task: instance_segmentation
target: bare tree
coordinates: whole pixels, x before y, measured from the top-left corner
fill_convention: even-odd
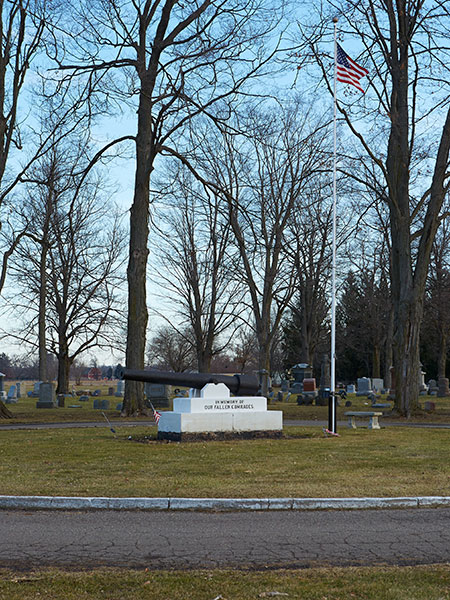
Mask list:
[[[247,137],[245,144],[229,136],[225,138],[222,151],[209,149],[209,177],[222,192],[225,200],[236,246],[240,257],[238,276],[247,291],[259,348],[259,369],[261,373],[261,392],[267,394],[271,349],[284,312],[291,301],[296,289],[296,271],[289,259],[288,242],[288,229],[293,213],[301,204],[301,196],[314,174],[321,170],[326,159],[322,146],[326,135],[325,130],[309,124],[308,115],[295,109],[251,116],[244,127]]]
[[[192,342],[192,333],[190,330],[180,331],[169,325],[165,325],[158,328],[155,334],[150,340],[148,345],[147,354],[149,364],[165,370],[170,370],[176,372],[182,372],[188,370],[193,369],[195,364],[195,351]]]
[[[396,407],[400,414],[409,416],[418,403],[419,339],[426,280],[433,240],[439,225],[442,205],[449,183],[448,175],[450,142],[449,65],[448,25],[450,9],[446,3],[438,2],[429,4],[422,0],[414,2],[366,0],[328,3],[333,16],[340,15],[341,29],[345,35],[356,36],[363,50],[364,62],[369,71],[370,92],[366,93],[365,102],[346,100],[339,102],[338,109],[366,156],[365,160],[375,169],[386,190],[384,201],[389,208],[392,257],[391,283],[394,312],[394,354]],[[328,59],[330,53],[322,52],[323,43],[328,40],[331,51],[331,17],[312,29],[302,28],[304,44],[300,52],[305,60],[312,58],[319,65],[331,91],[332,64]],[[376,132],[375,137],[364,133],[358,122],[364,115],[366,119],[365,129]],[[427,166],[419,158],[424,149],[421,139],[427,142]],[[371,129],[370,118],[376,119]]]
[[[30,187],[29,208],[24,217],[33,224],[11,262],[11,273],[23,291],[20,297],[16,295],[11,304],[23,314],[26,326],[14,336],[39,347],[40,356],[49,349],[58,358],[58,393],[68,392],[70,367],[75,359],[92,347],[99,345],[111,346],[112,324],[117,314],[117,287],[120,280],[121,253],[123,249],[123,236],[113,210],[106,206],[99,187],[100,182],[92,176],[86,179],[76,174],[86,152],[85,146],[77,147],[75,140],[67,140],[65,144],[53,147],[53,151],[45,156],[39,169],[34,170],[33,187]]]
[[[286,246],[289,257],[297,274],[297,289],[289,306],[290,312],[299,326],[295,333],[298,337],[299,354],[296,361],[314,364],[316,349],[323,338],[324,323],[327,319],[329,308],[329,295],[328,285],[331,268],[331,218],[330,183],[329,178],[317,175],[311,184],[306,186],[297,206],[291,216]]]
[[[159,273],[158,282],[164,291],[165,302],[174,308],[180,320],[180,328],[191,332],[199,372],[210,372],[212,358],[224,350],[242,323],[239,318],[244,291],[241,285],[236,280],[233,273],[231,253],[233,248],[231,242],[232,233],[229,221],[223,215],[220,198],[204,189],[185,169],[179,169],[175,174],[174,182],[169,187],[170,191],[162,202],[159,213],[159,228],[160,234],[153,261],[154,269]]]
[[[224,123],[229,116],[229,104],[243,85],[248,83],[267,61],[265,43],[280,18],[280,2],[265,0],[197,0],[182,3],[175,0],[114,0],[98,1],[73,2],[74,16],[55,49],[55,57],[70,77],[86,75],[92,91],[103,92],[102,98],[108,105],[130,103],[137,112],[137,134],[121,137],[134,140],[136,155],[134,195],[130,213],[130,233],[128,274],[128,318],[126,363],[129,368],[144,368],[145,336],[148,318],[146,292],[146,273],[148,254],[150,177],[157,157],[163,153],[178,154],[189,140],[184,136],[187,125],[200,115],[213,119],[217,124]],[[144,409],[143,383],[126,381],[124,407],[128,415]]]

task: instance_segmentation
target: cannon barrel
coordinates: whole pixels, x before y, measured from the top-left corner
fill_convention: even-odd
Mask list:
[[[169,385],[176,385],[199,389],[203,388],[208,383],[224,383],[232,393],[238,396],[256,395],[260,386],[256,377],[249,375],[227,375],[208,373],[186,373],[168,372],[153,370],[139,370],[122,368],[118,374],[121,379],[138,381]]]

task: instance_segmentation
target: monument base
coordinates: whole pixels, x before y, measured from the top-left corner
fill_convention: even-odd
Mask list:
[[[55,408],[57,407],[55,403],[51,401],[38,401],[36,404],[36,408]]]
[[[242,413],[230,411],[224,414],[192,413],[168,412],[161,413],[161,417],[158,424],[158,433],[202,433],[233,432],[237,433],[249,431],[282,431],[282,411],[250,411],[247,413]]]
[[[157,439],[163,441],[189,442],[202,441],[216,441],[239,440],[260,439],[264,438],[275,439],[279,439],[283,437],[283,432],[278,430],[274,431],[256,431],[234,432],[212,432],[192,433],[158,432]]]

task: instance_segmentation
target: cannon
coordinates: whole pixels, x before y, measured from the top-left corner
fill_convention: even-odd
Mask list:
[[[140,370],[120,368],[117,373],[121,379],[169,385],[175,385],[198,389],[202,389],[207,383],[223,383],[229,388],[230,392],[237,396],[252,396],[256,395],[259,389],[259,384],[257,378],[251,375],[227,375],[208,373],[195,373],[185,372],[181,373],[152,370]]]

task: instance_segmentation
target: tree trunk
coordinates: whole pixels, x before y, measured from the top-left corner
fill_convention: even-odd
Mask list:
[[[47,269],[47,259],[48,247],[45,239],[41,247],[40,268],[39,306],[38,323],[38,336],[39,358],[39,380],[44,382],[48,380],[47,371],[47,359],[46,336],[46,304],[47,282],[46,267]]]
[[[56,394],[64,394],[69,392],[69,380],[71,361],[69,357],[69,353],[67,344],[65,340],[59,342],[58,365],[58,378],[57,385]]]
[[[400,415],[408,417],[418,408],[420,359],[419,350],[420,332],[422,317],[422,303],[416,299],[407,304],[402,305],[397,312],[393,348],[395,369],[394,373],[395,381],[395,409]]]
[[[384,387],[388,390],[392,388],[391,368],[393,365],[393,343],[394,321],[394,312],[392,306],[391,307],[387,326],[387,330],[385,346],[384,378]]]
[[[9,419],[13,418],[13,415],[6,406],[4,402],[2,401],[0,401],[0,419]]]
[[[128,318],[126,360],[126,367],[132,369],[143,369],[145,365],[145,346],[148,315],[146,296],[146,274],[148,254],[150,174],[152,169],[153,158],[151,146],[152,130],[150,94],[146,95],[145,90],[141,90],[138,114],[138,130],[136,140],[136,166],[134,198],[130,213],[130,230],[129,259],[127,271],[128,287]],[[126,380],[122,415],[127,416],[145,413],[144,398],[144,386],[142,382],[138,382]]]
[[[259,370],[260,388],[261,397],[262,396],[267,398],[269,391],[270,367],[270,344],[266,336],[259,337],[258,369]]]
[[[380,378],[381,368],[381,356],[380,349],[379,345],[375,344],[373,347],[372,360],[373,364],[372,365],[372,377],[375,378]]]
[[[447,377],[446,376],[447,349],[447,337],[444,331],[441,329],[440,333],[440,337],[438,363],[438,379]]]

